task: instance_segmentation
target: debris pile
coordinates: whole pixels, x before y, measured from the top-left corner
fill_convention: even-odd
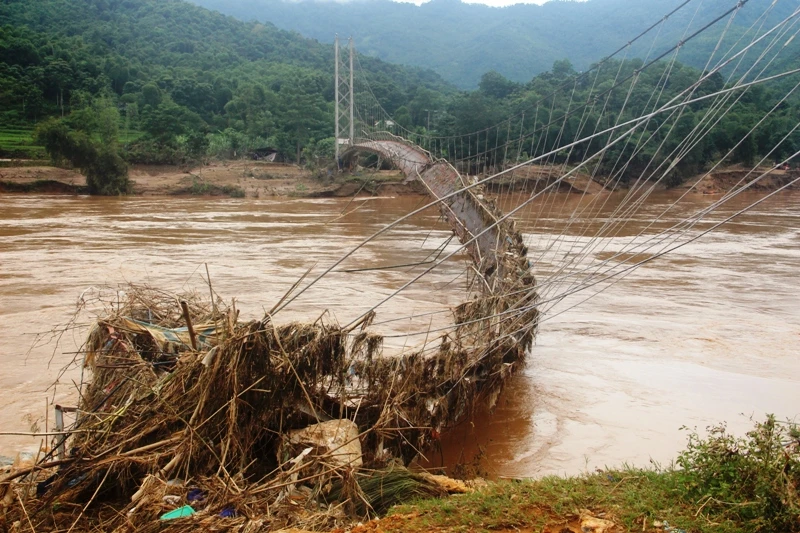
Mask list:
[[[0,478],[0,530],[18,527],[46,530],[150,530],[224,527],[230,530],[257,531],[293,525],[309,528],[338,525],[350,516],[374,513],[409,495],[446,493],[435,477],[412,473],[401,466],[432,445],[437,434],[466,414],[484,394],[496,395],[503,381],[522,360],[532,337],[496,336],[497,324],[474,320],[496,310],[497,298],[476,299],[455,309],[457,323],[465,324],[442,336],[436,353],[415,352],[395,357],[383,356],[381,336],[368,332],[372,315],[350,330],[327,322],[278,324],[271,319],[241,322],[235,307],[203,300],[196,295],[173,295],[145,287],[129,286],[89,332],[84,351],[91,380],[83,387],[77,418],[66,444],[55,442],[53,448],[69,450],[64,457],[47,456],[34,466]]]

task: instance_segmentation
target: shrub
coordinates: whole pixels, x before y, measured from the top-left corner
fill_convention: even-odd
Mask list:
[[[703,511],[748,524],[748,530],[795,532],[800,531],[800,506],[797,489],[800,484],[800,433],[796,425],[789,423],[778,423],[771,414],[766,421],[759,423],[743,437],[736,437],[728,433],[724,425],[709,428],[709,435],[704,440],[695,431],[690,434],[686,450],[680,454],[677,463],[681,469],[676,473],[687,495],[700,505]]]
[[[180,193],[187,193],[192,195],[209,196],[229,196],[233,198],[246,198],[246,191],[242,188],[235,185],[227,185],[221,186],[193,177],[192,185]]]

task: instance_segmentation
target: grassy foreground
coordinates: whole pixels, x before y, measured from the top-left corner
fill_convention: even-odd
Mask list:
[[[582,517],[591,516],[612,522],[616,527],[608,531],[658,531],[672,527],[694,532],[728,532],[755,531],[736,520],[717,514],[708,515],[702,507],[684,499],[680,481],[675,473],[628,469],[598,473],[589,476],[568,478],[549,477],[536,481],[508,482],[493,483],[471,494],[457,495],[445,499],[420,501],[414,504],[395,507],[387,518],[378,522],[379,530],[388,532],[459,531],[540,531],[562,533],[581,531]]]
[[[357,528],[353,531],[415,532],[432,531],[515,531],[557,533],[608,533],[621,531],[652,532],[662,531],[703,533],[762,532],[800,532],[800,502],[797,491],[800,480],[800,435],[793,424],[782,424],[770,417],[743,437],[731,436],[722,425],[711,429],[703,439],[696,433],[690,434],[687,448],[670,468],[646,470],[626,468],[570,478],[547,477],[542,480],[492,483],[472,493],[441,499],[423,500],[393,508],[387,517]]]

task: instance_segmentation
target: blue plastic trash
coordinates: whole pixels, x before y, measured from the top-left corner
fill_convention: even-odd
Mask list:
[[[200,502],[204,501],[206,497],[205,493],[201,489],[195,488],[189,491],[187,495],[187,500],[189,503]]]

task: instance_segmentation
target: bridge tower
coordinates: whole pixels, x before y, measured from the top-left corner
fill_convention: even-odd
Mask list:
[[[341,145],[352,145],[354,141],[354,104],[353,83],[354,69],[353,71],[354,48],[352,37],[348,39],[349,61],[342,56],[338,33],[335,38],[335,134],[336,144],[335,149],[337,165],[340,164]]]

